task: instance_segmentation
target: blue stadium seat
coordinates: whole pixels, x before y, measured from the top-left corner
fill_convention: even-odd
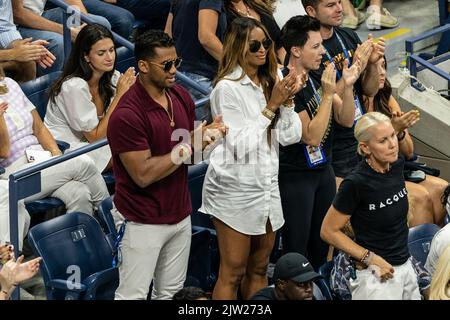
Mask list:
[[[330,275],[334,265],[334,261],[329,261],[324,264],[319,268],[318,273],[324,277],[319,279],[315,280],[316,285],[317,284],[326,300],[333,300],[333,296],[332,291],[330,287]]]
[[[42,119],[44,119],[46,112],[48,100],[48,93],[47,91],[49,87],[62,73],[61,71],[56,71],[22,84],[21,85],[22,90],[35,107]],[[26,203],[27,210],[31,215],[39,212],[43,212],[60,207],[65,205],[62,201],[56,198],[49,197],[47,198],[41,199]],[[57,141],[58,145],[62,152],[71,146],[63,141]]]
[[[419,261],[424,265],[426,261],[429,252],[432,239],[436,233],[440,228],[439,226],[432,224],[422,224],[409,229],[408,241],[408,245],[410,253],[415,259]]]
[[[211,233],[211,229],[193,226],[192,229],[192,233],[190,253],[188,265],[187,276],[185,286],[196,286],[201,288],[206,291],[212,291],[216,281],[217,275],[217,266],[215,263],[215,256],[218,255],[217,240],[215,233]]]
[[[124,73],[128,68],[133,66],[135,67],[135,71],[138,71],[133,51],[127,48],[122,46],[123,47],[119,47],[116,49],[117,59],[116,64],[116,68],[119,72]]]
[[[118,269],[111,267],[112,251],[100,226],[94,218],[84,213],[73,212],[36,225],[29,232],[28,240],[35,255],[42,257],[41,270],[46,287],[47,299],[52,300],[94,300],[113,299],[115,290],[118,285]]]
[[[111,211],[113,207],[113,200],[114,196],[112,196],[104,200],[103,200],[98,209],[97,215],[99,222],[107,237],[107,239],[111,246],[114,252],[116,249],[114,245],[118,235],[117,231],[115,227],[114,220],[112,216]]]
[[[188,168],[188,183],[189,189],[191,196],[192,212],[191,217],[192,225],[214,229],[210,216],[202,213],[198,212],[198,210],[201,206],[202,202],[202,192],[204,179],[208,166],[207,162],[201,162],[200,164],[193,165]]]
[[[193,224],[192,229],[192,233],[190,255],[188,265],[187,279],[185,285],[197,286],[202,288],[207,291],[212,289],[215,283],[217,277],[219,264],[219,255],[216,232],[213,229],[197,226]],[[99,221],[106,233],[109,243],[114,244],[114,240],[118,237],[111,211],[113,204],[113,195],[103,201],[99,207],[98,214]],[[196,199],[197,203],[196,210],[201,205],[201,184],[199,193],[200,200]],[[203,164],[202,166],[195,169],[204,168]],[[191,197],[193,193],[191,189]]]
[[[62,74],[62,71],[57,71],[37,78],[33,80],[20,84],[23,91],[28,98],[33,104],[36,108],[41,118],[44,119],[46,113],[47,105],[49,97],[48,94],[48,90],[49,86],[53,84],[56,79]]]

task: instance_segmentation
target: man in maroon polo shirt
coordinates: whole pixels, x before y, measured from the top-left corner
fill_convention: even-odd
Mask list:
[[[122,98],[110,118],[107,134],[112,153],[114,170],[116,181],[116,192],[114,200],[117,216],[123,216],[127,221],[124,235],[120,246],[122,261],[119,267],[120,283],[115,295],[115,299],[146,299],[151,281],[153,280],[152,299],[171,299],[174,294],[183,287],[186,276],[191,238],[191,224],[190,220],[191,204],[187,181],[187,166],[181,163],[192,155],[191,147],[186,138],[193,137],[195,114],[195,106],[188,92],[180,86],[175,84],[175,72],[181,61],[177,56],[173,40],[162,31],[150,30],[138,38],[135,44],[135,58],[138,63],[139,75],[136,82]],[[201,134],[207,129],[226,130],[218,117],[210,126],[203,125],[195,130]],[[184,134],[185,141],[177,139]],[[204,148],[207,143],[203,142],[200,148]]]

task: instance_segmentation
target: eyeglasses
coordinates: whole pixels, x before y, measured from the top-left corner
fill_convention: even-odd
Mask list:
[[[266,39],[261,42],[257,40],[253,40],[249,42],[249,50],[251,53],[255,53],[260,50],[261,45],[263,46],[266,51],[272,44],[272,40],[270,39]]]
[[[174,60],[170,60],[165,62],[161,64],[155,62],[149,61],[149,63],[160,67],[166,72],[169,72],[172,68],[172,66],[176,66],[174,67],[177,68],[181,65],[182,60],[183,59],[178,57]]]

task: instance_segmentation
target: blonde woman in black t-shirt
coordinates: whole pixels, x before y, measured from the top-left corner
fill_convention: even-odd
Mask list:
[[[326,242],[351,256],[355,272],[347,283],[353,299],[376,300],[421,300],[417,276],[413,266],[408,248],[408,231],[407,220],[408,204],[403,171],[404,159],[398,157],[398,138],[389,118],[379,112],[370,112],[361,117],[355,127],[355,137],[358,142],[358,152],[365,158],[352,173],[347,176],[341,184],[335,199],[322,224],[321,236]],[[349,239],[341,230],[351,220],[356,240]]]
[[[380,78],[379,81],[379,89],[377,93],[374,97],[364,97],[365,112],[376,111],[381,112],[389,117],[397,133],[399,144],[399,152],[407,159],[411,159],[414,154],[414,144],[408,129],[414,125],[419,121],[420,116],[418,110],[411,110],[407,112],[402,111],[399,104],[392,94],[392,88],[386,76],[386,61],[384,57],[377,64]],[[433,223],[439,225],[443,225],[445,214],[445,209],[441,199],[448,182],[438,177],[430,175],[426,175],[423,181],[417,182],[406,181],[406,185],[409,195],[410,206],[408,222],[410,227],[426,223]]]

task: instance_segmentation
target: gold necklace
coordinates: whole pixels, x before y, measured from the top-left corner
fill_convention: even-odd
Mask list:
[[[174,119],[174,115],[173,104],[169,94],[165,91],[165,93],[168,99],[168,105],[167,110],[164,108],[169,118],[170,122],[170,126],[173,128],[175,125]],[[172,113],[171,116],[168,110],[170,106],[171,112]]]

